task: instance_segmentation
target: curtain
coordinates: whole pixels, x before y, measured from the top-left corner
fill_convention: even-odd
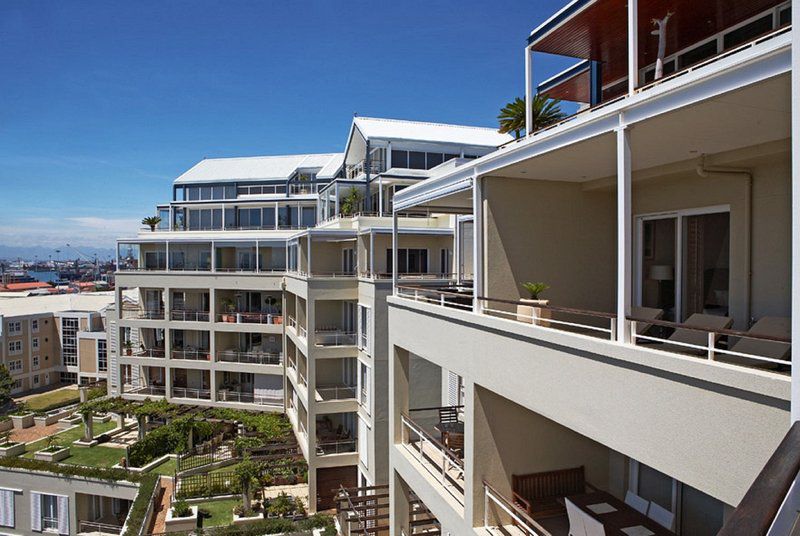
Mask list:
[[[9,527],[13,528],[15,525],[14,500],[14,491],[10,490],[0,489],[0,526]]]
[[[69,501],[68,497],[59,495],[57,498],[58,526],[58,531],[59,535],[69,535],[69,519],[70,515],[69,508]]]
[[[37,492],[31,492],[31,530],[39,532],[42,530],[41,521],[42,521],[41,512],[41,494]]]
[[[683,278],[684,286],[683,320],[695,313],[702,313],[704,308],[704,254],[704,228],[702,216],[689,216],[684,219],[685,223],[684,250],[684,266],[685,274]]]

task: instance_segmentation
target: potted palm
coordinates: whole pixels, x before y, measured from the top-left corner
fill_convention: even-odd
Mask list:
[[[125,340],[122,344],[122,345],[125,350],[127,356],[131,356],[132,354],[132,342],[129,340]]]
[[[146,217],[142,219],[142,224],[146,225],[150,227],[151,232],[154,232],[156,228],[159,224],[162,221],[160,217],[156,216],[149,216],[151,217]]]
[[[222,321],[228,323],[236,323],[236,316],[234,312],[236,308],[236,303],[232,299],[226,298],[221,301],[222,308],[228,313],[222,315]]]
[[[52,435],[45,440],[46,447],[45,448],[34,453],[34,459],[42,461],[53,462],[58,462],[70,456],[70,448],[60,445],[56,436]]]
[[[540,299],[540,294],[550,288],[548,285],[542,282],[526,282],[521,285],[529,294],[530,298],[523,298],[519,300],[526,305],[517,305],[517,320],[526,323],[533,323],[538,326],[549,327],[549,322],[544,322],[539,319],[551,318],[551,312],[547,307],[550,301],[545,299]]]

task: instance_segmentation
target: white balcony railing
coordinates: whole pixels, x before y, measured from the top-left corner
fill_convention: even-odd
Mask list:
[[[243,403],[268,406],[281,406],[283,403],[283,399],[278,397],[259,396],[252,393],[235,391],[233,390],[219,390],[217,402],[228,402]]]
[[[149,349],[143,349],[132,353],[132,356],[138,357],[149,358],[165,358],[165,349],[161,348],[151,348]]]
[[[123,385],[123,393],[142,395],[162,396],[166,396],[166,390],[165,386],[149,385],[142,385],[127,383]]]
[[[222,313],[217,315],[216,320],[217,322],[228,323],[251,323],[275,325],[279,325],[283,323],[283,315],[276,313],[246,312],[242,311],[231,311],[233,312]]]
[[[103,536],[111,534],[118,535],[122,533],[123,526],[96,522],[84,521],[79,521],[79,534],[86,536],[91,535]]]
[[[457,455],[429,434],[409,417],[401,413],[401,443],[408,451],[414,455],[428,472],[438,480],[443,489],[447,491],[459,504],[464,505],[464,481],[465,477],[463,462]]]
[[[315,333],[315,344],[318,346],[354,346],[356,343],[356,333],[342,330],[317,330]]]
[[[202,389],[179,387],[172,386],[172,397],[177,398],[204,400],[211,400],[211,391],[207,389]]]
[[[507,527],[503,527],[503,522],[493,518],[492,512],[504,512],[513,522],[512,528],[516,530],[510,533],[515,534],[519,531],[528,536],[550,536],[550,533],[543,527],[529,516],[526,512],[510,501],[484,480],[484,528],[491,534],[506,534],[510,532]]]
[[[336,454],[352,453],[356,452],[357,440],[355,439],[341,439],[343,440],[323,441],[318,442],[316,450],[318,456],[324,456]]]
[[[122,319],[161,320],[165,318],[165,311],[162,309],[123,309]]]
[[[252,352],[232,350],[223,350],[217,352],[217,361],[231,363],[255,364],[264,365],[281,365],[283,362],[283,353],[257,352]]]
[[[182,321],[205,322],[209,322],[209,311],[177,310],[172,310],[170,314],[171,321]]]
[[[210,351],[207,349],[200,349],[198,350],[175,350],[171,351],[171,359],[180,360],[210,361],[211,357]]]
[[[357,388],[355,386],[341,385],[331,385],[329,386],[317,386],[316,391],[318,400],[323,401],[356,399]]]

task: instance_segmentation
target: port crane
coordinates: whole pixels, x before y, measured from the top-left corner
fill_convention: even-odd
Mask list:
[[[93,257],[83,252],[67,243],[66,247],[72,250],[85,259],[93,263],[93,269],[92,276],[94,280],[98,280],[100,276],[99,263],[97,255]]]

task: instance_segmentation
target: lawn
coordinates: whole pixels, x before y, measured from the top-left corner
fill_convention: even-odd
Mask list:
[[[212,516],[203,519],[203,527],[226,526],[232,524],[232,509],[242,501],[235,499],[225,499],[227,500],[211,501],[200,504],[198,506],[208,511]]]
[[[119,448],[101,446],[87,447],[80,447],[72,446],[70,450],[70,456],[61,462],[67,464],[98,467],[110,467],[120,462],[121,458],[125,458],[125,449]]]
[[[171,458],[166,461],[153,468],[147,472],[166,476],[174,476],[176,468],[176,460],[173,458]]]
[[[47,407],[53,406],[57,404],[65,406],[79,402],[80,397],[78,389],[68,388],[51,391],[40,395],[34,396],[26,400],[25,404],[28,409],[32,411],[39,411]]]
[[[65,446],[69,445],[74,441],[83,437],[83,425],[78,425],[55,435],[57,444]],[[47,438],[43,438],[27,445],[26,452],[23,456],[27,458],[33,458],[33,453],[46,447],[47,445]],[[93,431],[95,436],[108,432],[116,427],[116,423],[113,419],[105,423],[95,422],[93,427]]]

